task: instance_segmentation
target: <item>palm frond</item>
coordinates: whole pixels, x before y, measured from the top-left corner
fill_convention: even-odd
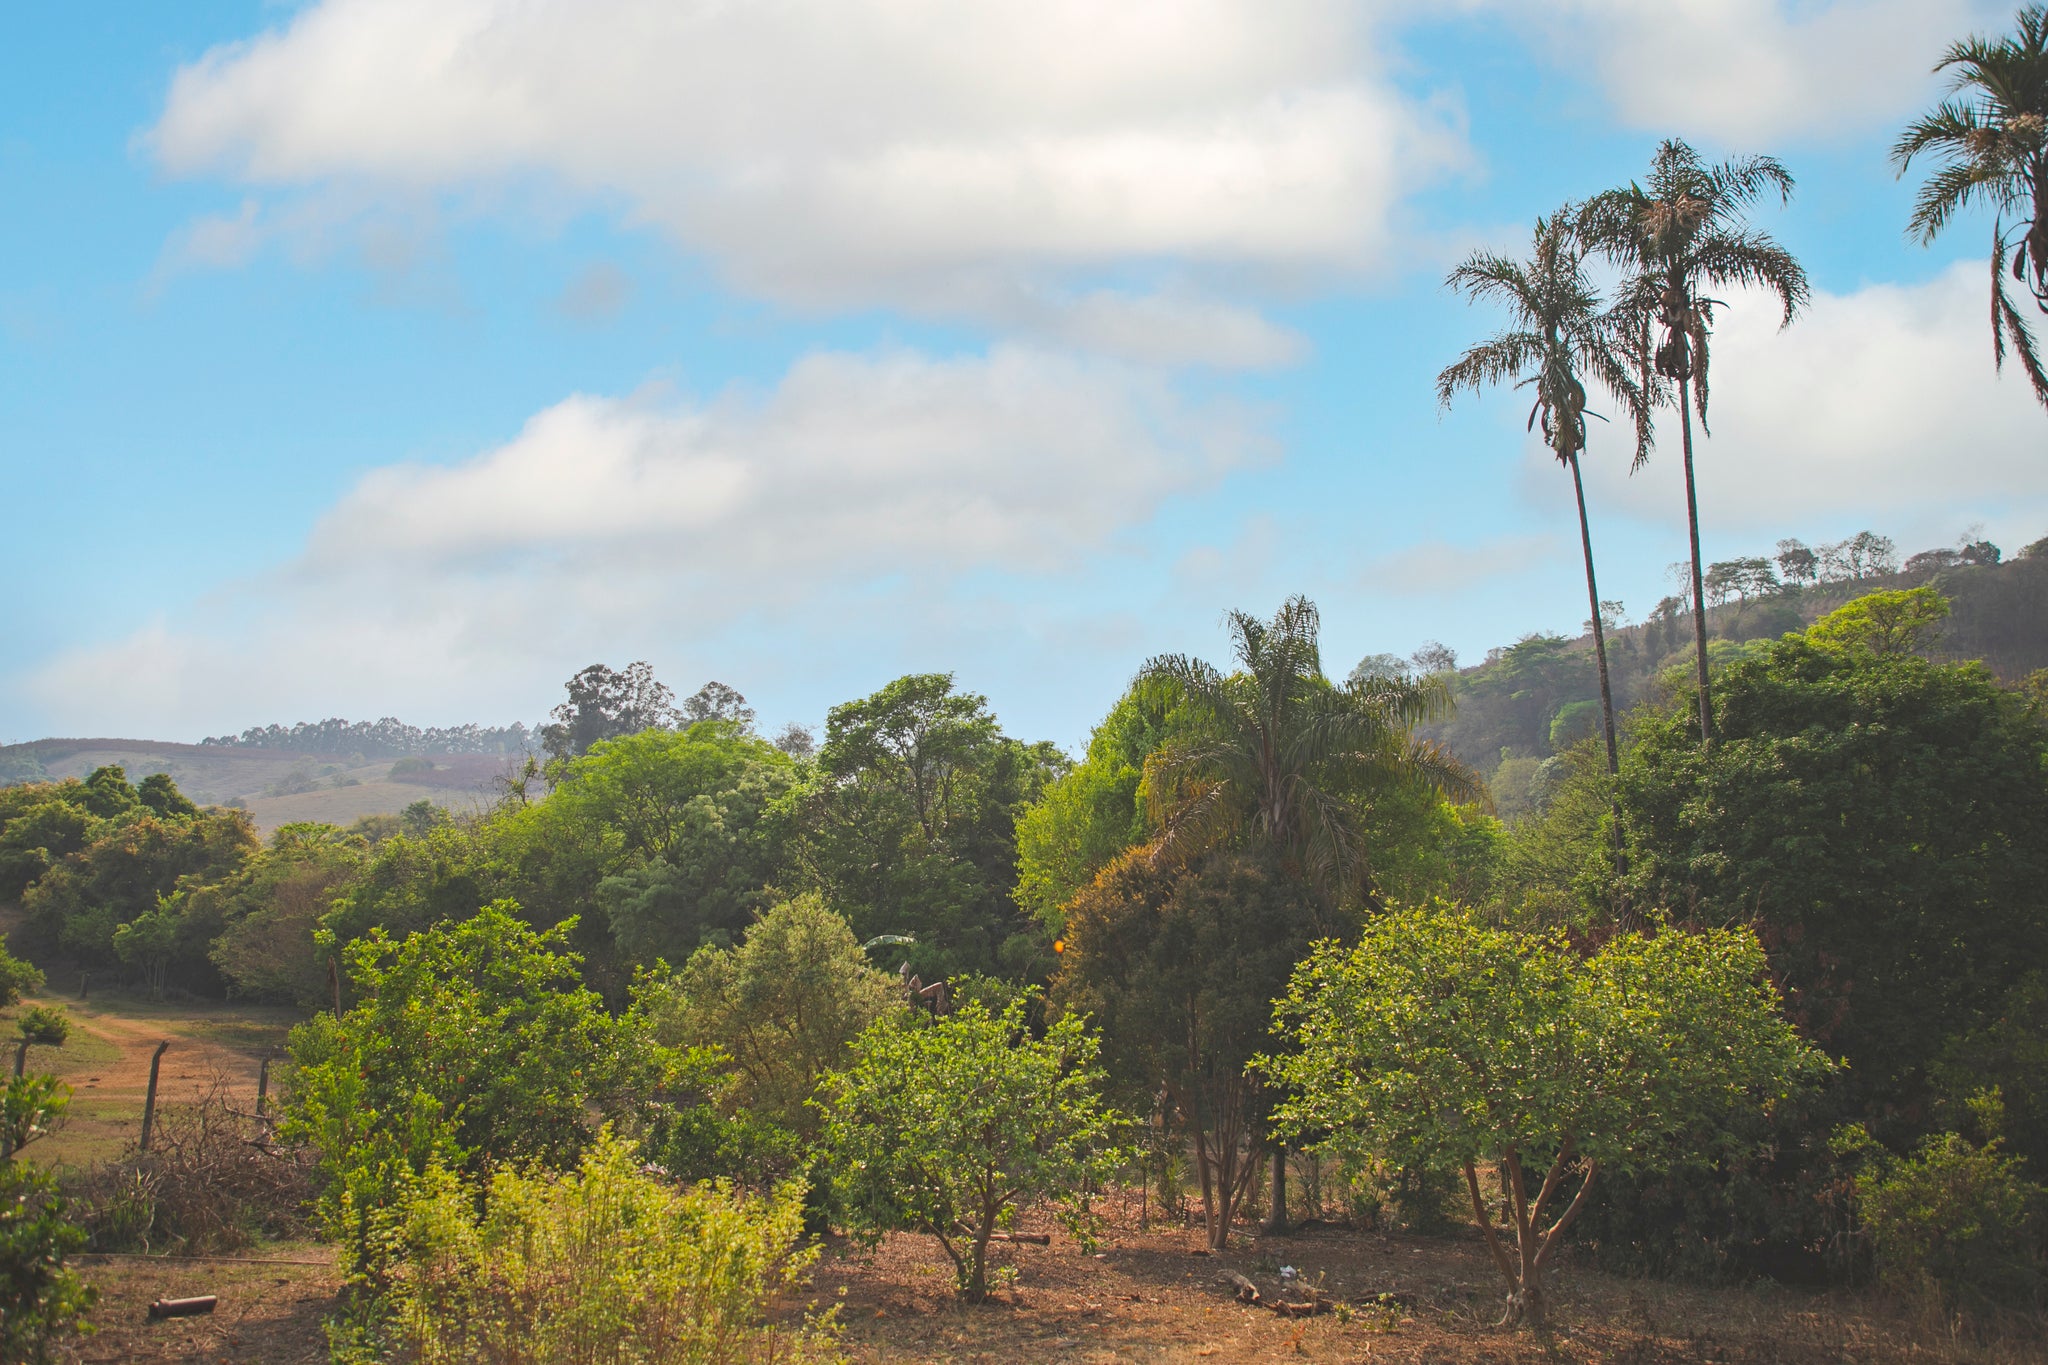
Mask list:
[[[2048,407],[2048,371],[2044,366],[2034,334],[2025,317],[2007,292],[2004,271],[2004,251],[2002,236],[1999,248],[1993,255],[1993,326],[1997,367],[2002,371],[2008,336],[2013,351],[2032,386],[2038,401]]]

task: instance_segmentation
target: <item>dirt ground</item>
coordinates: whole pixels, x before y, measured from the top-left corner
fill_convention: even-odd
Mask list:
[[[1902,1317],[1873,1296],[1757,1286],[1719,1290],[1623,1280],[1566,1264],[1552,1280],[1554,1330],[1546,1337],[1496,1328],[1500,1293],[1477,1239],[1409,1237],[1323,1227],[1285,1238],[1246,1238],[1226,1255],[1206,1255],[1198,1229],[1138,1230],[1134,1220],[1117,1218],[1094,1253],[1041,1220],[1025,1226],[1052,1233],[1052,1245],[1004,1248],[997,1264],[1015,1279],[984,1306],[964,1306],[952,1296],[949,1264],[929,1237],[893,1236],[869,1254],[836,1238],[816,1266],[808,1303],[840,1306],[844,1351],[853,1363],[926,1362],[936,1365],[1201,1361],[1222,1365],[1301,1360],[1412,1365],[1887,1365],[2011,1365],[2048,1358],[2038,1339],[1976,1344]],[[328,1249],[293,1243],[214,1262],[84,1257],[80,1269],[102,1291],[90,1336],[68,1343],[66,1359],[94,1365],[218,1362],[222,1365],[299,1365],[326,1359],[322,1319],[333,1311],[338,1281]],[[1237,1302],[1219,1272],[1231,1268],[1274,1291],[1284,1264],[1346,1306],[1343,1312],[1295,1320]],[[149,1323],[146,1308],[155,1297],[218,1294],[220,1307],[209,1317]]]

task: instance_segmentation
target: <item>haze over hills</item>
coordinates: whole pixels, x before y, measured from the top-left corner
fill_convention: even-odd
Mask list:
[[[495,797],[499,781],[537,747],[538,733],[521,724],[420,729],[393,719],[352,723],[336,718],[287,726],[271,724],[193,744],[120,738],[52,738],[0,747],[0,783],[83,777],[101,765],[120,764],[132,779],[167,772],[197,802],[246,808],[262,832],[295,821],[349,822],[426,801],[458,814],[481,809]],[[1885,589],[1934,586],[1952,603],[1939,649],[1950,658],[1980,660],[2007,684],[2048,666],[2048,540],[2031,544],[2010,560],[1986,542],[1916,554],[1901,564],[1891,541],[1869,533],[1815,550],[1788,540],[1776,554],[1725,561],[1708,573],[1710,649],[1724,662],[1746,645],[1798,629],[1857,596]],[[1533,633],[1461,669],[1447,650],[1426,648],[1409,659],[1382,654],[1362,660],[1352,672],[1448,670],[1458,711],[1450,720],[1423,730],[1488,779],[1501,813],[1511,818],[1535,804],[1547,761],[1598,730],[1598,693],[1590,630],[1574,638]],[[1621,713],[1661,696],[1670,670],[1689,657],[1690,627],[1685,598],[1669,596],[1640,622],[1628,622],[1612,602],[1606,624],[1615,703]]]

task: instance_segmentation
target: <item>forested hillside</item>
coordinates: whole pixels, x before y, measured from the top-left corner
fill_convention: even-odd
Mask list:
[[[2008,683],[2048,666],[2048,541],[2036,542],[2008,561],[1988,542],[1918,554],[1901,564],[1888,539],[1869,533],[1817,551],[1790,540],[1774,554],[1714,564],[1707,570],[1708,623],[1715,663],[1730,662],[1758,643],[1803,627],[1855,597],[1877,590],[1932,586],[1949,599],[1951,612],[1932,648],[1939,657],[1980,661]],[[1486,776],[1504,815],[1528,811],[1544,763],[1600,729],[1598,691],[1590,631],[1576,638],[1537,634],[1489,651],[1483,663],[1458,669],[1441,649],[1425,649],[1411,659],[1375,655],[1358,666],[1369,672],[1445,671],[1457,707],[1453,717],[1422,727]],[[1664,598],[1641,622],[1629,622],[1612,602],[1605,636],[1616,705],[1622,711],[1663,699],[1690,684],[1684,668],[1691,654],[1690,604],[1685,596]]]

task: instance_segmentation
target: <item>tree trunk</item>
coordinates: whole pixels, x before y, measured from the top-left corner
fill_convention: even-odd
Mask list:
[[[1604,629],[1579,458],[1575,452],[1569,460],[1580,528],[1600,692],[1607,767],[1610,779],[1618,775],[1618,746],[1616,721],[1604,635]],[[1617,921],[1627,922],[1628,915],[1621,883],[1626,873],[1626,860],[1622,840],[1621,813],[1618,798],[1612,803],[1615,883],[1613,898]]]
[[[1690,418],[1691,381],[1689,377],[1680,384],[1679,402],[1681,417],[1683,459],[1691,558],[1691,584],[1695,634],[1698,701],[1702,748],[1710,746],[1712,737],[1707,640],[1706,607],[1703,594],[1703,575],[1694,467],[1693,439]]]
[[[1269,1193],[1270,1203],[1267,1219],[1261,1230],[1266,1235],[1285,1235],[1289,1227],[1287,1215],[1287,1149],[1284,1143],[1276,1144],[1272,1151]]]

